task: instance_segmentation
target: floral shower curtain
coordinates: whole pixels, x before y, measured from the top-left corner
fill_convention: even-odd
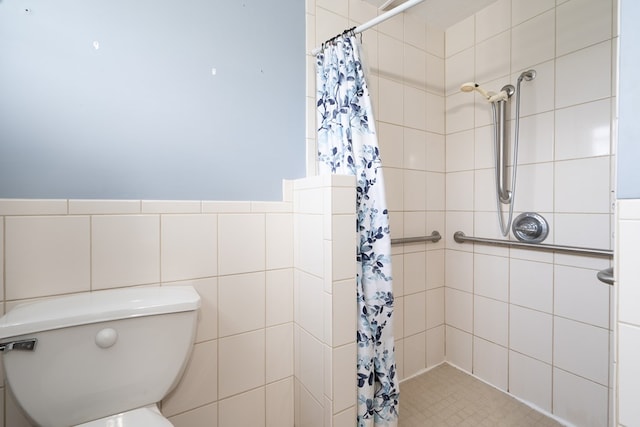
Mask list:
[[[357,251],[357,298],[358,302],[357,361],[358,427],[385,426],[397,426],[399,389],[395,363],[392,318],[393,304],[389,226],[381,164],[370,99],[360,58],[359,43],[352,33],[339,36],[324,45],[322,50],[316,57],[317,84],[318,154],[320,174],[348,174],[356,176],[356,187],[357,231],[359,235]]]

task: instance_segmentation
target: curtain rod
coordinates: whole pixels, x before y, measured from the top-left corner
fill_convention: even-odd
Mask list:
[[[425,1],[426,0],[410,0],[382,14],[361,25],[354,28],[353,31],[354,34],[359,34],[372,27],[395,16],[416,5]],[[313,56],[320,52],[321,47],[316,47],[312,52]]]

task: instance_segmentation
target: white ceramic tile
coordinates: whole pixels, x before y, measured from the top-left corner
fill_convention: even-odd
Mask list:
[[[429,92],[444,96],[445,86],[445,62],[442,58],[426,53],[426,66],[427,70],[426,79],[426,90]]]
[[[268,427],[290,426],[294,425],[294,412],[295,408],[294,401],[294,381],[292,377],[266,386],[266,419],[265,426]]]
[[[510,350],[509,355],[509,391],[515,396],[519,398],[532,403],[547,412],[551,412],[552,390],[552,367],[550,365],[516,352]]]
[[[404,296],[404,335],[407,336],[414,335],[425,331],[426,319],[426,304],[425,291]]]
[[[392,211],[402,211],[403,209],[404,198],[403,183],[404,182],[402,169],[397,169],[384,167],[383,171],[385,179],[385,192],[388,209]]]
[[[474,254],[474,294],[506,302],[509,295],[509,259],[504,257],[490,256],[488,255]]]
[[[446,324],[466,332],[473,332],[473,298],[472,294],[454,289],[445,288],[445,314]]]
[[[444,324],[445,294],[445,290],[444,286],[439,288],[433,289],[426,291],[426,328],[430,329]]]
[[[427,362],[426,368],[431,368],[445,361],[445,326],[443,325],[427,330],[426,334],[427,340],[426,358]]]
[[[250,212],[251,208],[251,202],[233,201],[202,201],[202,213],[237,213]]]
[[[472,335],[468,333],[447,325],[445,330],[446,338],[445,342],[446,348],[446,361],[455,366],[467,372],[472,372]]]
[[[555,160],[563,160],[587,157],[603,156],[610,154],[611,137],[610,133],[611,121],[610,101],[608,98],[603,100],[591,102],[567,108],[556,110],[555,115],[556,124],[555,133]]]
[[[218,403],[219,409],[218,427],[247,426],[264,425],[266,412],[265,401],[265,389],[263,387],[222,400]],[[251,407],[251,411],[246,409]]]
[[[270,326],[293,321],[293,271],[290,269],[274,270],[266,272],[266,289],[265,293],[266,301],[266,314],[266,326]]]
[[[288,268],[293,266],[293,214],[266,214],[266,269]]]
[[[507,303],[479,296],[475,296],[473,310],[473,329],[474,335],[501,346],[508,346],[508,341],[509,308]]]
[[[336,413],[346,409],[356,404],[356,398],[357,394],[356,387],[356,382],[352,379],[356,377],[356,369],[357,359],[356,352],[357,350],[355,342],[350,344],[339,347],[332,350],[332,380],[333,388],[332,392],[333,402],[333,412]]]
[[[640,382],[636,379],[640,378],[640,364],[637,363],[640,358],[640,330],[637,326],[622,324],[618,325],[618,371],[617,375],[618,387],[618,403],[619,423],[622,425],[638,425],[640,422],[640,407],[637,403],[637,396],[640,395]]]
[[[563,245],[581,246],[608,249],[610,244],[610,234],[609,230],[610,214],[561,214],[555,213],[555,243]],[[591,267],[597,260],[591,260]],[[584,233],[584,230],[589,230],[589,233]],[[560,256],[556,254],[556,259]]]
[[[404,210],[409,211],[422,211],[426,210],[427,185],[426,178],[426,172],[410,170],[404,170],[404,182],[403,186],[404,196]]]
[[[426,83],[426,54],[424,51],[405,43],[404,46],[404,58],[403,82],[407,85],[421,89],[425,89]]]
[[[514,210],[520,212],[552,212],[554,208],[554,167],[553,163],[541,163],[541,164],[519,165],[517,173],[517,186],[516,191],[517,195]],[[508,172],[513,172],[510,168]]]
[[[604,98],[611,96],[611,43],[607,41],[560,57],[556,61],[556,108],[560,108]]]
[[[399,40],[402,40],[404,31],[403,30],[404,14],[399,14],[379,24],[377,28],[378,28],[379,32],[384,33]]]
[[[406,211],[403,213],[404,231],[404,237],[411,237],[424,236],[427,234],[426,227],[426,212],[424,211],[414,212]],[[425,243],[418,243],[414,244],[405,244],[403,248],[405,252],[424,250]]]
[[[445,246],[443,238],[443,231],[440,230],[445,230],[445,216],[446,216],[444,211],[427,211],[426,225],[428,234],[433,234],[431,233],[435,231],[440,234],[441,238],[438,242],[434,242],[428,243],[426,247],[428,251],[434,251],[439,249],[443,249]],[[444,265],[442,263],[442,268]]]
[[[640,221],[623,220],[625,221],[619,221],[617,251],[617,263],[615,272],[617,281],[618,303],[618,320],[636,325],[640,325],[640,310],[637,309],[637,303],[640,299],[640,286],[638,286],[638,279],[640,276],[640,263],[637,262],[638,253],[640,252]],[[625,202],[620,201],[619,207]]]
[[[90,290],[90,219],[85,216],[57,216],[45,217],[34,216],[30,217],[5,217],[4,257],[6,300],[21,299],[57,294],[86,291]]]
[[[445,274],[446,286],[450,288],[454,288],[462,291],[471,292],[473,288],[473,254],[466,252],[447,250],[445,254]]]
[[[181,200],[143,200],[141,203],[141,212],[148,214],[154,213],[165,214],[172,214],[201,213],[201,201]]]
[[[424,252],[416,252],[414,253],[408,253],[404,255],[404,263],[403,267],[404,277],[404,285],[403,287],[405,295],[424,291],[426,288],[426,257]]]
[[[486,341],[480,338],[474,337],[473,368],[473,374],[479,378],[487,382],[497,388],[504,391],[508,390],[508,349],[492,342]]]
[[[426,336],[424,332],[407,337],[404,340],[404,378],[412,376],[425,369],[426,365]]]
[[[160,278],[160,218],[156,215],[142,215],[138,216],[96,216],[92,218],[92,290],[141,284],[157,283]]]
[[[251,212],[258,213],[292,213],[293,207],[291,201],[285,201],[255,201],[250,202]],[[289,191],[285,188],[282,193]],[[285,199],[284,193],[283,195],[283,200]]]
[[[426,162],[427,158],[426,151],[426,132],[415,129],[404,128],[404,156],[403,163],[405,168],[418,170],[422,171],[426,171]],[[402,150],[398,150],[401,154],[402,154]]]
[[[511,0],[500,0],[494,2],[476,13],[475,18],[475,39],[476,43],[487,39],[497,34],[508,30],[511,24]]]
[[[453,133],[446,136],[446,172],[452,172],[470,170],[474,168],[474,130],[468,130],[463,132]]]
[[[512,0],[512,25],[516,25],[535,16],[555,7],[555,0],[539,0],[535,2],[528,0]]]
[[[218,402],[200,407],[168,418],[173,425],[177,427],[197,427],[207,422],[212,427],[218,427]]]
[[[403,68],[404,61],[403,54],[403,45],[401,41],[380,33],[378,37],[379,58],[378,56],[379,73],[386,78],[398,81],[402,81],[404,69]]]
[[[393,287],[393,291],[395,296],[400,296],[404,295],[404,254],[394,253],[392,249],[392,269]]]
[[[493,125],[477,127],[474,130],[474,166],[476,169],[493,168],[495,164],[493,153],[494,152],[493,129]]]
[[[592,270],[556,265],[554,283],[554,311],[557,315],[604,328],[609,328],[610,287],[604,285],[596,278],[596,271]],[[579,294],[580,304],[576,304],[576,298]]]
[[[218,219],[218,271],[221,275],[242,273],[265,270],[265,215],[259,214],[241,214],[237,215],[219,214]]]
[[[69,214],[79,215],[80,214],[134,214],[141,213],[141,200],[69,200],[68,204]]]
[[[466,171],[464,172],[446,173],[446,210],[472,211],[474,204],[474,171]]]
[[[599,383],[605,386],[608,384],[609,364],[608,352],[609,330],[566,319],[557,316],[554,321],[554,366]]]
[[[428,211],[445,211],[445,174],[438,172],[426,172],[426,189],[427,191],[426,206],[425,206]]]
[[[351,343],[356,334],[357,322],[356,285],[353,279],[334,283],[331,304],[332,316],[332,338],[331,345],[336,346]]]
[[[180,381],[177,386],[162,402],[162,411],[165,416],[171,416],[207,404],[214,402],[218,399],[217,388],[218,345],[217,341],[213,340],[194,345],[195,346]]]
[[[331,275],[325,273],[326,277],[330,277],[334,280],[341,280],[354,278],[356,274],[356,257],[357,235],[355,228],[355,215],[352,214],[348,215],[333,215],[332,220],[331,260]]]
[[[511,63],[510,52],[510,32],[504,32],[476,44],[475,51],[475,82],[485,82],[509,75]],[[494,23],[499,21],[494,18]]]
[[[608,397],[607,388],[598,384],[571,374],[560,369],[554,369],[553,376],[554,380],[553,387],[553,414],[573,424],[588,427],[595,427],[607,425]]]
[[[218,360],[218,389],[219,397],[223,398],[252,389],[265,383],[265,330],[251,332],[219,339]]]
[[[459,93],[461,85],[467,82],[471,82],[475,81],[475,49],[469,48],[454,55],[446,60],[445,65],[445,93],[448,95]],[[469,96],[472,94],[465,94],[465,96],[469,101],[473,101],[473,96]]]
[[[347,2],[336,0],[316,0],[316,7],[326,9],[342,16],[348,16],[348,7],[349,3]]]
[[[552,112],[546,112],[525,117],[521,117],[518,156],[518,164],[538,163],[554,161],[554,116]],[[556,135],[559,130],[556,129]]]
[[[510,305],[510,320],[509,324],[510,332],[510,349],[514,350],[547,363],[551,363],[552,357],[552,316],[544,313],[513,305]]]
[[[283,379],[293,375],[293,360],[294,354],[293,325],[289,323],[266,329],[266,346],[265,350],[266,368],[266,382],[268,383]]]
[[[405,337],[404,328],[404,296],[394,295],[394,308],[392,316],[393,316],[393,328],[394,338],[396,341]]]
[[[442,134],[445,132],[445,113],[444,109],[445,103],[445,98],[442,96],[427,92],[426,95],[426,131]]]
[[[474,245],[456,243],[453,237],[454,233],[458,231],[462,231],[469,235],[473,235],[474,227],[474,212],[456,212],[446,211],[446,228],[443,236],[447,248],[453,249],[456,251],[470,252],[474,251]],[[471,278],[470,269],[472,264],[465,264],[464,268],[466,273],[469,273]],[[449,283],[449,277],[447,277],[447,283]],[[447,275],[449,271],[447,267]],[[472,263],[471,259],[468,260]]]
[[[548,313],[552,313],[554,294],[553,296],[554,285],[553,264],[535,262],[511,258],[510,263],[510,302],[514,304]]]
[[[64,215],[68,213],[68,200],[50,199],[45,199],[41,200],[37,199],[0,199],[0,215],[4,215],[8,216],[15,215]]]
[[[555,163],[555,206],[556,212],[606,213],[610,212],[609,193],[610,189],[609,176],[610,159],[606,157],[591,158],[559,162]]]
[[[401,168],[404,166],[403,139],[403,127],[383,122],[379,122],[377,130],[378,130],[378,142],[381,156],[385,167]]]
[[[640,200],[636,199],[622,199],[617,201],[617,205],[616,209],[617,215],[620,220],[636,220],[640,219]]]
[[[427,25],[427,44],[426,51],[441,58],[445,58],[445,32],[441,29],[433,27],[434,26]]]
[[[482,169],[474,171],[474,188],[473,197],[474,209],[476,212],[481,211],[491,211],[496,212],[495,178],[495,169]]]
[[[222,337],[245,332],[265,327],[265,272],[244,274],[218,277],[218,297],[219,335]]]
[[[475,28],[475,23],[474,16],[471,16],[449,27],[445,33],[445,47],[446,57],[448,58],[456,53],[472,46],[474,42]]]
[[[427,289],[432,289],[444,286],[445,282],[445,258],[443,250],[436,250],[432,251],[427,251],[426,256],[426,283]]]
[[[611,38],[612,30],[612,13],[613,9],[611,0],[590,1],[588,0],[573,0],[557,7],[556,12],[556,55],[560,56],[565,54]]]
[[[554,38],[555,30],[555,10],[550,10],[518,25],[512,28],[511,50],[512,54],[511,63],[512,70],[521,70],[546,61],[553,59],[555,51],[555,42]]]
[[[297,297],[296,305],[299,311],[299,324],[319,340],[323,340],[324,330],[323,283],[322,280],[315,276],[300,272],[299,282],[299,294]]]
[[[317,400],[321,401],[324,393],[324,350],[321,342],[317,340],[304,331],[301,331],[300,338],[300,344],[296,349],[296,358],[299,353],[300,365],[300,374],[298,377],[304,386]]]
[[[346,15],[340,15],[338,14],[323,8],[316,8],[315,11],[316,18],[315,23],[316,30],[315,35],[316,45],[320,45],[323,41],[327,40],[344,31],[344,29],[349,28],[349,23]],[[345,4],[349,3],[343,2]]]
[[[213,276],[217,275],[217,215],[207,214],[203,215],[162,215],[161,220],[161,279],[165,282]]]
[[[446,97],[446,132],[447,134],[474,128],[474,121],[475,113],[473,97],[467,93],[454,93]]]
[[[351,427],[353,423],[353,420],[357,418],[356,411],[356,407],[354,406],[333,416],[332,419],[332,427]]]
[[[297,240],[296,251],[293,256],[297,258],[296,267],[313,274],[322,277],[324,270],[323,237],[322,216],[318,215],[297,215],[296,219],[298,223]]]
[[[426,51],[427,43],[426,26],[424,21],[420,17],[409,14],[405,14],[404,19],[404,42],[416,47],[422,51]]]
[[[5,289],[5,282],[4,277],[5,279],[4,268],[5,262],[4,245],[5,247],[4,231],[5,227],[4,222],[4,217],[0,217],[0,261],[0,291],[4,297],[3,296],[3,300],[6,296]]]
[[[403,85],[390,79],[381,77],[379,80],[379,97],[385,102],[381,102],[378,111],[378,120],[398,125],[403,125],[404,110],[403,107]]]
[[[427,131],[427,137],[426,142],[427,146],[426,151],[427,157],[426,164],[426,168],[428,171],[439,172],[445,172],[445,136]]]
[[[300,387],[299,401],[300,403],[299,410],[296,410],[296,421],[298,416],[300,420],[295,422],[295,425],[302,425],[312,427],[323,427],[323,406],[310,394],[306,388]]]

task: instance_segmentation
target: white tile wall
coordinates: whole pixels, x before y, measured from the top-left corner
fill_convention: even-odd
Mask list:
[[[538,360],[514,351],[509,351],[509,391],[516,396],[531,403],[548,412],[552,412],[552,366]]]
[[[593,427],[607,425],[608,416],[607,415],[608,407],[607,388],[583,378],[574,375],[559,369],[554,369],[553,374],[553,412],[558,416],[576,425],[588,427]]]

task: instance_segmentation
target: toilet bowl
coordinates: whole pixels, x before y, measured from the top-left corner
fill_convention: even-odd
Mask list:
[[[16,402],[35,425],[45,427],[168,427],[173,425],[158,411],[157,403],[173,389],[181,377],[193,347],[200,297],[191,286],[127,288],[64,296],[16,306],[0,319],[0,346],[7,384]]]

